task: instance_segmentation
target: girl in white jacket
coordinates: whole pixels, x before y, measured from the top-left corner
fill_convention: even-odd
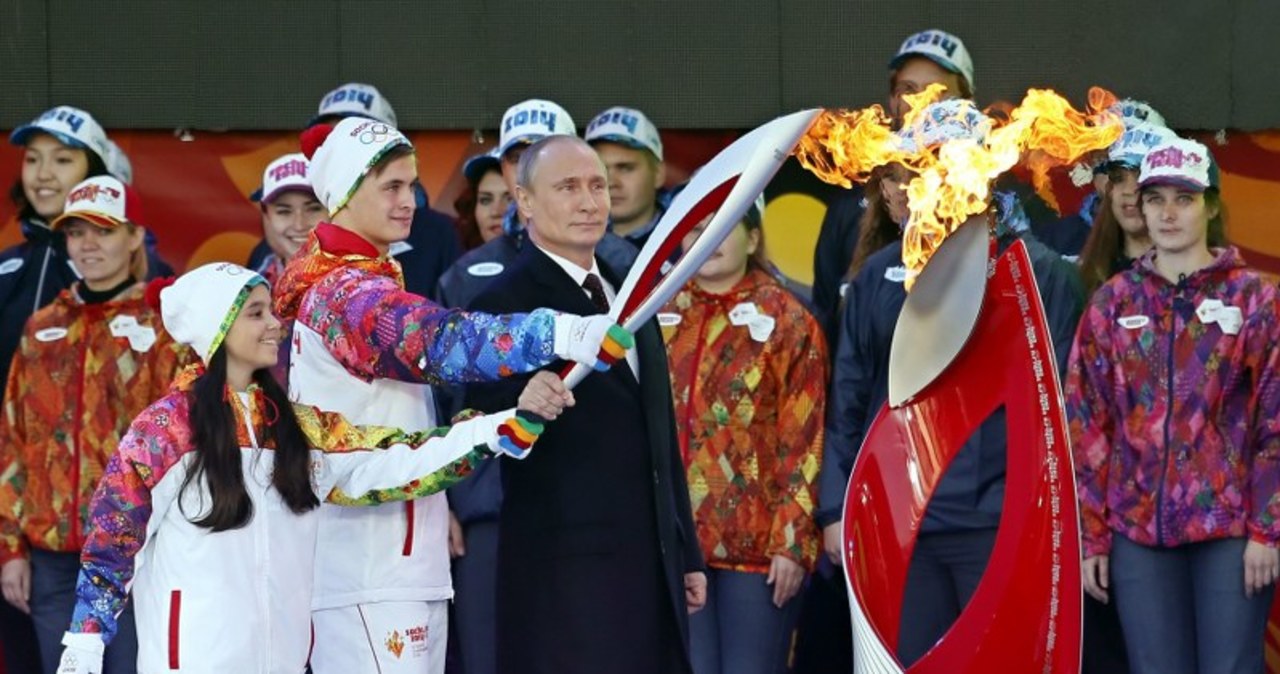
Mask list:
[[[270,295],[264,278],[235,264],[211,264],[190,272],[158,294],[165,327],[176,340],[192,346],[205,363],[178,374],[170,393],[139,414],[107,468],[90,506],[90,525],[77,586],[77,603],[59,673],[101,673],[103,647],[114,635],[116,618],[131,593],[139,630],[138,672],[303,673],[312,644],[310,617],[318,506],[322,500],[345,505],[365,505],[416,498],[445,489],[467,474],[477,461],[502,453],[522,458],[542,428],[514,411],[471,418],[454,425],[410,434],[391,428],[352,426],[340,416],[291,403],[267,371],[276,361],[282,326],[270,311]],[[553,419],[572,398],[553,375],[533,380],[521,399],[520,408]],[[388,636],[388,649],[410,648],[417,634]]]

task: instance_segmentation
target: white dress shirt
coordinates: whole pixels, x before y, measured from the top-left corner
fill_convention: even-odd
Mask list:
[[[609,282],[600,272],[597,262],[593,254],[590,270],[585,269],[579,265],[538,245],[538,249],[544,253],[567,273],[584,294],[590,297],[590,293],[582,286],[588,274],[595,274],[600,280],[607,300],[612,308],[616,300],[616,291]],[[626,351],[626,360],[637,381],[639,380],[639,370],[638,355],[634,348]]]

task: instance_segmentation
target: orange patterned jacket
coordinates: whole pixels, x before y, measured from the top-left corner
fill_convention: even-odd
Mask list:
[[[691,282],[658,315],[667,339],[679,439],[686,466],[695,522],[703,551],[709,567],[768,574],[773,557],[781,554],[812,570],[821,540],[813,516],[821,454],[828,359],[820,326],[801,303],[764,271],[751,270],[733,289],[722,295],[707,294]]]
[[[196,357],[190,349],[173,341],[163,329],[160,315],[145,303],[143,284],[137,284],[104,304],[85,304],[76,293],[76,286],[63,291],[51,304],[32,315],[28,321],[10,370],[0,424],[0,563],[26,555],[28,545],[50,551],[77,552],[81,549],[90,501],[105,466],[135,416],[166,393],[171,379],[180,366]]]

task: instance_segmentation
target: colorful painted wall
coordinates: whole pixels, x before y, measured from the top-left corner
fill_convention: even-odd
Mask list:
[[[117,131],[111,135],[132,159],[136,187],[143,199],[147,223],[159,236],[161,254],[180,271],[210,260],[243,261],[260,236],[258,208],[246,198],[259,185],[262,168],[273,158],[298,149],[296,136],[288,133],[195,133],[191,140],[181,140],[166,131]],[[1280,274],[1280,237],[1276,233],[1276,209],[1280,202],[1280,132],[1226,134],[1224,145],[1209,137],[1223,171],[1223,191],[1230,210],[1230,236],[1255,266]],[[787,166],[770,188],[766,225],[770,255],[787,275],[805,284],[811,283],[811,256],[830,189],[793,165]],[[451,213],[462,184],[460,168],[465,159],[493,142],[492,136],[479,143],[466,132],[419,132],[410,135],[419,150],[420,176],[435,208]],[[679,182],[737,135],[735,131],[665,132],[669,182]],[[12,186],[20,171],[20,148],[0,145],[0,185]],[[0,248],[21,240],[11,202],[0,203]],[[1082,195],[1063,178],[1055,181],[1063,209],[1074,209]]]

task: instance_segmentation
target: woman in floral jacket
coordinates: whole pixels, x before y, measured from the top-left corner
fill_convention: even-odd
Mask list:
[[[697,532],[709,568],[707,608],[690,617],[691,653],[695,674],[784,672],[792,634],[799,615],[797,593],[816,560],[820,539],[813,516],[817,475],[821,462],[823,412],[828,360],[821,328],[805,307],[773,278],[764,256],[761,210],[757,205],[658,317],[667,335],[678,432],[687,471]],[[701,233],[698,228],[686,239],[686,246]]]
[[[89,502],[98,481],[134,416],[165,393],[176,370],[188,355],[163,329],[159,315],[144,302],[142,282],[148,272],[143,230],[129,214],[136,209],[132,194],[113,176],[97,176],[76,184],[69,190],[63,213],[50,223],[55,232],[65,235],[68,254],[80,279],[29,318],[9,372],[0,432],[0,580],[6,601],[33,616],[44,672],[56,668],[61,633],[70,619],[75,599],[74,584],[88,523]],[[121,638],[107,654],[108,672],[133,672],[136,650],[131,613],[121,617]]]
[[[1204,145],[1174,138],[1154,147],[1143,160],[1140,181],[1142,211],[1155,248],[1102,286],[1091,299],[1072,350],[1066,389],[1082,517],[1084,589],[1100,601],[1116,600],[1133,672],[1260,672],[1263,667],[1263,633],[1280,565],[1280,358],[1276,285],[1246,267],[1235,248],[1209,248],[1207,237],[1223,216],[1216,169]]]

